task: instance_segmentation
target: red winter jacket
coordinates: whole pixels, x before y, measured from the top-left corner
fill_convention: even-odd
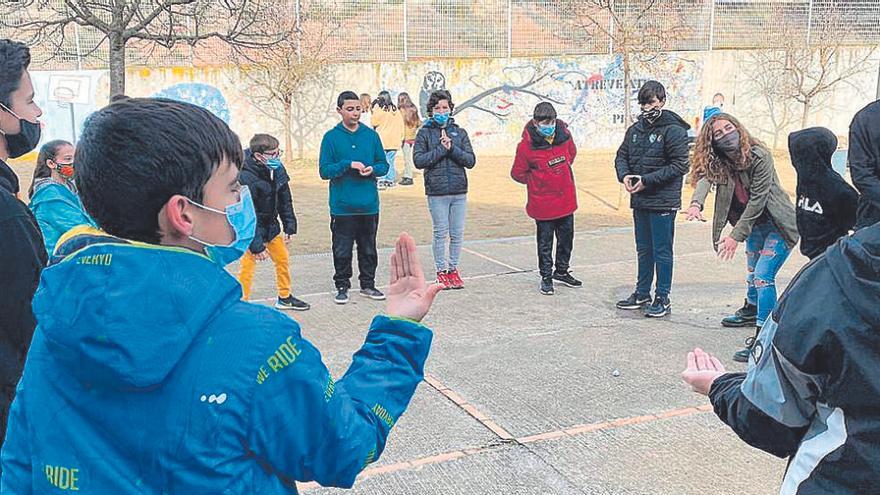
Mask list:
[[[557,119],[557,127],[554,141],[552,145],[538,132],[534,122],[529,122],[524,129],[521,141],[518,146],[514,163],[511,172],[511,177],[516,181],[527,185],[528,201],[526,208],[527,214],[536,220],[553,220],[570,215],[577,210],[577,197],[572,167],[577,151],[574,141],[564,122]]]

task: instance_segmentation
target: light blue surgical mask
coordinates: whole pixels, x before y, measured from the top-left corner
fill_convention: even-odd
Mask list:
[[[435,113],[433,114],[433,118],[437,123],[441,125],[441,126],[446,124],[448,122],[449,118],[449,112],[445,112],[443,113]]]
[[[537,129],[540,134],[545,137],[550,137],[554,135],[556,128],[556,123],[549,125],[542,125],[538,124]]]
[[[282,163],[279,157],[274,157],[272,158],[267,159],[266,164],[269,168],[273,170],[277,170],[282,167]]]
[[[243,186],[240,193],[240,200],[225,207],[225,212],[188,200],[192,204],[207,211],[225,215],[228,222],[232,227],[235,233],[235,238],[229,245],[218,245],[206,242],[191,236],[189,238],[205,246],[205,251],[208,257],[215,263],[223,267],[240,259],[248,248],[255,235],[256,223],[256,215],[251,194],[247,186]]]

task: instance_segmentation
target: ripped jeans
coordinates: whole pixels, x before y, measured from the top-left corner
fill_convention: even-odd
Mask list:
[[[762,327],[777,303],[776,276],[789,255],[790,251],[779,231],[770,221],[754,225],[751,233],[746,240],[746,251],[748,275],[746,280],[748,286],[747,299],[750,304],[756,304],[758,309],[757,318],[757,325]]]

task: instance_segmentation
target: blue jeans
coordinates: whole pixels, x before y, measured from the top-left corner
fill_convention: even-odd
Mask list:
[[[656,296],[668,297],[671,291],[673,268],[673,247],[676,210],[659,211],[640,209],[633,209],[635,237],[638,257],[638,280],[636,290],[639,295],[650,296],[652,284],[656,270]]]
[[[776,227],[770,222],[764,222],[754,226],[750,235],[746,240],[746,251],[748,275],[746,280],[748,286],[747,299],[750,304],[756,304],[758,309],[757,318],[757,325],[762,326],[775,307],[777,300],[777,294],[775,280],[778,272],[790,254],[790,250]]]
[[[385,153],[386,157],[389,167],[388,173],[384,176],[379,179],[394,182],[396,178],[396,174],[395,161],[397,153],[397,150],[386,150]]]
[[[437,271],[452,270],[457,268],[459,262],[462,245],[466,214],[466,194],[458,195],[428,196],[428,205],[433,225],[433,253]],[[449,246],[447,255],[447,241]]]

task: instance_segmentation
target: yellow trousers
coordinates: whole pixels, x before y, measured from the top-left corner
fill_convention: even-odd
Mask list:
[[[266,244],[266,251],[275,266],[276,274],[276,283],[279,297],[284,298],[288,297],[291,293],[291,280],[289,264],[289,255],[287,247],[282,236],[280,234]],[[243,291],[243,296],[245,300],[249,299],[257,260],[249,250],[247,250],[241,260],[241,269],[239,274],[239,278]]]

